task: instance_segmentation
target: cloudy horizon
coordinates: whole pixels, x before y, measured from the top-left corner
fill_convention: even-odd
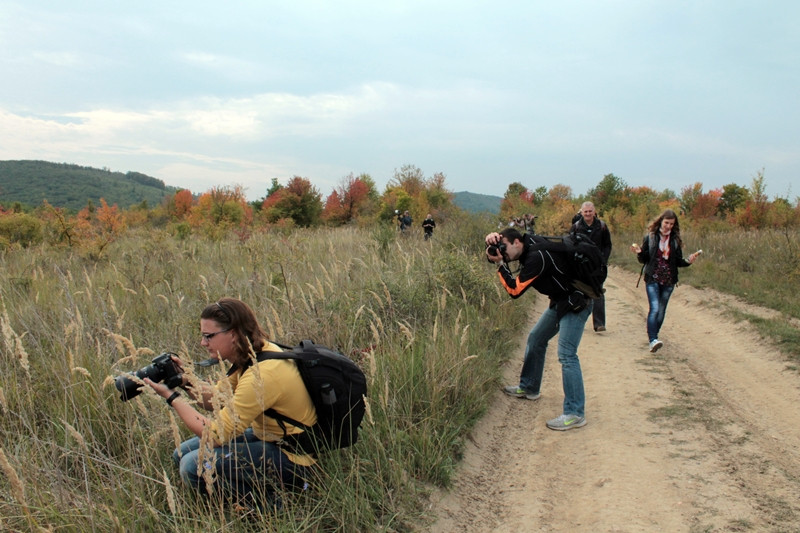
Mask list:
[[[611,172],[629,185],[678,191],[699,181],[707,191],[731,183],[747,186],[763,170],[768,195],[795,198],[800,159],[796,96],[799,83],[800,4],[786,1],[763,3],[740,1],[678,2],[654,1],[568,2],[358,2],[236,3],[142,2],[128,6],[81,0],[62,5],[32,0],[0,2],[0,65],[5,74],[0,90],[0,159],[34,159],[143,173],[199,194],[215,186],[242,185],[251,199],[263,197],[274,177],[284,184],[295,175],[307,178],[326,196],[347,174],[370,174],[381,190],[400,167],[411,163],[429,176],[441,171],[450,190],[502,196],[512,181],[530,188],[566,184],[579,196]]]

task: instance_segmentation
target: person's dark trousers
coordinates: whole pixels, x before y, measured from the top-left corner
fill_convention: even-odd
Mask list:
[[[606,324],[605,307],[605,298],[603,294],[601,297],[593,300],[593,310],[592,314],[593,324],[594,331],[597,331],[601,327],[605,329]]]

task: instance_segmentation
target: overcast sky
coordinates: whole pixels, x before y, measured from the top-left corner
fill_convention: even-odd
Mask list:
[[[382,191],[397,169],[411,163],[428,176],[444,172],[448,189],[502,196],[512,181],[532,189],[564,183],[582,195],[611,172],[630,185],[675,190],[702,181],[705,191],[731,183],[748,186],[763,168],[768,196],[800,196],[800,3],[796,0],[692,0],[350,1],[89,1],[0,0],[0,160],[33,159],[144,173],[199,194],[215,186],[244,186],[250,199],[262,198],[274,177],[284,184],[294,175],[308,178],[325,196],[349,174],[369,173]]]

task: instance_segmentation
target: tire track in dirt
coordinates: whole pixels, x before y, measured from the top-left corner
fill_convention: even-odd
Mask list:
[[[636,275],[612,267],[607,284],[608,331],[597,335],[588,324],[579,352],[587,393],[587,427],[563,433],[546,429],[544,421],[560,413],[563,396],[554,341],[548,354],[541,399],[534,402],[509,398],[499,392],[484,418],[475,426],[452,490],[434,496],[430,514],[437,520],[421,530],[437,532],[532,531],[563,532],[712,531],[800,531],[800,417],[796,411],[800,400],[800,380],[774,349],[755,335],[747,324],[737,324],[723,314],[731,297],[680,285],[673,295],[662,334],[665,345],[656,355],[648,353],[644,321],[648,307],[643,287],[636,288]],[[517,381],[526,335],[504,371],[509,384]],[[534,322],[546,304],[546,298],[537,297],[532,317]]]

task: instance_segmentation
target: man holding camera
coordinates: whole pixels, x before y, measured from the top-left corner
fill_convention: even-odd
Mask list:
[[[398,215],[399,228],[401,232],[405,232],[407,228],[410,228],[413,222],[413,218],[411,217],[410,213],[407,209],[402,215]]]
[[[564,275],[567,259],[560,254],[544,250],[540,245],[546,241],[543,237],[521,234],[514,228],[507,228],[498,233],[490,233],[485,237],[487,260],[498,265],[498,275],[503,286],[512,298],[518,298],[530,287],[549,297],[550,301],[548,308],[540,317],[528,336],[519,385],[506,386],[503,390],[507,395],[530,400],[539,400],[547,346],[549,341],[558,333],[558,356],[562,369],[562,383],[564,392],[563,413],[557,417],[547,421],[547,428],[563,431],[585,426],[585,396],[581,368],[577,350],[583,334],[585,324],[592,310],[592,300],[573,288],[568,277]],[[516,278],[507,265],[513,261],[519,261],[520,268]]]

